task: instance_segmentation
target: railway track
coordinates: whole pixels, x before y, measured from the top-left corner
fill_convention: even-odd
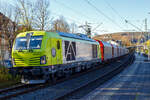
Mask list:
[[[102,84],[106,81],[111,78],[115,75],[122,71],[125,67],[131,64],[132,64],[133,60],[134,62],[134,57],[135,56],[131,55],[129,60],[127,60],[123,63],[118,66],[119,67],[115,69],[110,72],[105,73],[104,75],[92,81],[81,86],[76,88],[62,96],[56,98],[55,100],[67,100],[72,99],[70,100],[75,99],[81,99],[77,97],[73,98],[72,98],[75,93],[77,93],[75,94],[79,93],[80,90],[85,91],[86,91],[85,88],[87,88],[88,86],[88,88],[92,86],[93,85],[97,84],[98,82],[98,85]],[[81,93],[83,93],[82,91]]]
[[[43,87],[45,85],[39,84],[41,85],[36,85],[32,86],[34,85],[20,84],[22,85],[19,85],[9,88],[1,90],[0,91],[0,100],[4,100],[9,99],[16,96],[30,92],[34,91]]]
[[[68,80],[78,77],[89,72],[93,71],[97,69],[101,69],[98,67],[96,67],[92,69],[89,69],[85,71],[78,73],[77,73],[73,75],[68,78],[68,77],[60,79],[55,82],[43,84],[34,85],[24,84],[17,85],[10,88],[0,90],[0,100],[4,100],[12,98],[26,93],[32,92],[36,90],[44,88],[50,86],[52,86],[65,81]]]
[[[71,76],[68,78],[63,78],[56,81],[56,82],[44,84],[32,85],[21,84],[13,87],[12,88],[8,88],[6,89],[0,90],[0,100],[4,100],[12,98],[26,93],[32,92],[36,90],[41,89],[48,87],[50,87],[57,84],[65,81],[68,80],[78,77],[85,74],[89,72],[91,72],[95,70],[100,69],[100,67],[93,67],[95,68],[84,71],[80,73],[75,74]],[[70,95],[76,91],[84,87],[85,86],[86,86],[90,83],[88,83],[83,86],[77,88],[72,91],[73,92],[68,93],[65,95],[58,98],[56,99],[61,100],[66,97]],[[102,76],[104,77],[107,75]]]
[[[36,90],[44,88],[50,86],[52,86],[65,81],[73,78],[78,77],[89,72],[93,71],[100,68],[96,67],[95,68],[84,71],[80,73],[75,74],[71,76],[68,78],[68,77],[57,80],[56,82],[43,84],[34,85],[24,84],[20,84],[9,88],[0,90],[0,100],[4,100],[12,98],[26,93],[32,92]]]
[[[24,86],[24,84],[18,83],[18,84],[8,88],[0,89],[0,94],[3,93],[10,91],[14,89],[20,88]]]

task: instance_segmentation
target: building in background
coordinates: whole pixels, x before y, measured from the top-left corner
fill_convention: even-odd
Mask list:
[[[111,33],[100,35],[98,35],[92,38],[99,40],[106,41],[114,41],[118,43],[119,45],[126,46],[134,46],[138,44],[139,43],[143,43],[150,39],[150,37],[148,37],[149,32],[119,32],[115,33]]]

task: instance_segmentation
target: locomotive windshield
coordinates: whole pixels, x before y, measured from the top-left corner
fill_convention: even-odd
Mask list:
[[[27,37],[22,37],[16,38],[14,49],[17,50],[31,49],[40,49],[41,47],[42,40],[43,36],[31,36],[29,40],[28,41]],[[28,44],[29,42],[29,46]]]

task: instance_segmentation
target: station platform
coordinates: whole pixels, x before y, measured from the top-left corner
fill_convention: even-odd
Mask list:
[[[135,60],[132,65],[129,66],[123,71],[117,75],[113,77],[113,78],[106,82],[102,85],[99,86],[99,87],[92,91],[88,94],[79,100],[150,100],[150,62],[145,60],[147,60],[147,57],[145,57],[139,54],[135,54],[136,59]]]

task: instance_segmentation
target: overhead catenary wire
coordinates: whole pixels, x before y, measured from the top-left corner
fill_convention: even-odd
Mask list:
[[[111,8],[111,9],[117,16],[118,14],[118,17],[123,21],[121,21],[124,25],[125,23],[125,18],[119,14],[119,12],[106,0],[103,1]]]
[[[71,21],[71,23],[75,23],[75,25],[79,26],[80,24],[84,24],[79,21],[75,19],[71,18],[67,16],[62,16],[68,21],[66,22]],[[51,12],[52,14],[59,17],[63,15],[59,14],[58,14],[54,12]],[[79,31],[79,30],[78,26],[76,31]],[[81,33],[83,33],[82,31]],[[77,32],[77,33],[78,33],[79,32]]]
[[[129,24],[137,29],[142,32],[144,31],[138,27],[137,26],[133,24],[129,21],[125,19],[125,22]]]
[[[104,0],[108,6],[112,9],[112,11],[118,15],[121,19],[125,21],[125,23],[127,23],[131,25],[133,27],[140,31],[141,33],[139,37],[141,38],[142,36],[142,32],[143,32],[142,28],[140,28],[135,25],[125,18],[120,15],[117,10],[112,7],[110,3],[106,0]]]
[[[111,8],[113,12],[119,16],[122,20],[124,20],[124,16],[123,18],[116,9],[112,7],[110,3],[106,0],[103,1]]]
[[[88,16],[86,15],[88,14],[83,14],[83,13],[78,11],[67,5],[62,2],[58,1],[59,0],[54,0],[56,3],[66,8],[72,12],[81,16],[88,19],[87,20],[91,19],[89,20],[91,20],[95,19]],[[78,21],[76,21],[79,23],[84,24],[80,22]],[[69,18],[67,19],[71,19],[73,18]],[[55,14],[56,14],[56,13],[55,12]],[[75,21],[75,20],[74,19],[74,21]],[[98,23],[97,22],[97,24],[98,24]]]
[[[84,0],[87,4],[94,8],[98,13],[102,15],[109,20],[119,28],[123,30],[123,28],[117,23],[112,19],[104,13],[93,4],[88,0]]]
[[[144,31],[138,27],[130,22],[130,21],[125,18],[119,14],[119,13],[116,9],[112,7],[110,3],[106,0],[104,0],[107,5],[111,8],[113,12],[117,14],[123,21],[126,21],[124,22],[129,24],[140,31]]]
[[[72,12],[76,13],[77,15],[81,15],[85,18],[88,19],[92,19],[92,18],[78,11],[67,5],[62,2],[59,1],[61,0],[57,1],[59,0],[54,0],[56,3],[62,6],[63,6]]]
[[[79,21],[74,19],[67,16],[65,16],[64,15],[65,19],[72,21],[74,23],[83,24]],[[63,16],[60,14],[56,14],[58,13],[50,12],[53,14],[57,16]]]
[[[94,31],[102,25],[104,23],[102,23],[98,24],[94,29],[91,30]]]

